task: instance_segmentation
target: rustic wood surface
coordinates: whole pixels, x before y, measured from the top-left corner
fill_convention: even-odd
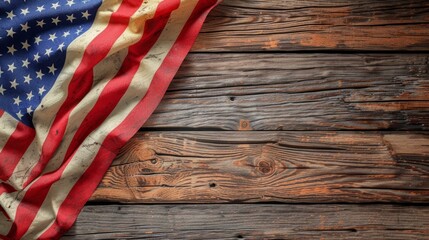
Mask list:
[[[273,1],[257,0],[223,0],[225,1],[210,14],[194,47],[194,51],[286,51],[311,50],[429,50],[429,2],[425,0],[397,0],[393,1],[351,0],[332,1],[310,0],[277,0]]]
[[[335,204],[313,205],[296,205],[284,204],[268,205],[264,204],[180,205],[127,205],[86,206],[78,219],[76,226],[69,231],[63,239],[226,239],[396,239],[400,240],[411,239],[427,239],[429,232],[429,208],[422,206],[368,205],[339,205]]]
[[[159,107],[140,132],[123,149],[92,197],[91,206],[86,206],[75,226],[64,238],[69,239],[297,239],[428,239],[429,233],[429,33],[429,2],[425,0],[401,0],[393,1],[347,0],[331,1],[309,0],[277,0],[273,1],[225,0],[209,16],[197,41]],[[113,203],[136,203],[140,205],[109,205]],[[224,203],[191,205],[187,203]]]
[[[325,132],[202,132],[158,132],[140,133],[127,144],[104,178],[93,196],[93,200],[107,201],[157,203],[174,202],[200,203],[207,202],[255,202],[268,201],[317,203],[322,202],[429,202],[429,134],[423,133]]]
[[[214,130],[363,130],[369,129],[429,130],[429,54],[252,54],[192,54],[186,60],[159,107],[144,126],[146,128],[160,128]]]

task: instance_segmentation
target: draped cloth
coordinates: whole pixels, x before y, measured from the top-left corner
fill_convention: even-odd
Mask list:
[[[72,226],[83,206],[88,200],[121,147],[137,132],[158,105],[169,84],[192,45],[209,11],[218,4],[217,0],[32,0],[1,0],[0,5],[0,209],[0,239],[57,239]]]

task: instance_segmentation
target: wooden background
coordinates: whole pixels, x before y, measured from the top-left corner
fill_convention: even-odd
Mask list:
[[[161,104],[139,133],[124,147],[72,229],[65,235],[64,239],[114,239],[141,238],[176,239],[429,239],[429,2],[425,0],[398,0],[394,1],[350,0],[325,1],[315,0],[226,0],[209,15],[191,54],[187,58]]]

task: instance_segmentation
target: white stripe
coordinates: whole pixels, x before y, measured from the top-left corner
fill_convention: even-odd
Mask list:
[[[93,24],[90,29],[72,42],[67,49],[67,53],[64,67],[58,78],[52,88],[42,100],[41,104],[39,106],[34,112],[33,120],[36,133],[35,138],[21,159],[16,168],[9,181],[15,186],[19,186],[21,189],[29,174],[40,158],[34,156],[40,156],[41,149],[57,112],[67,96],[67,89],[74,72],[80,63],[85,49],[95,37],[107,27],[111,14],[119,8],[121,1],[104,1],[98,11]],[[44,106],[43,110],[40,106]]]
[[[91,110],[97,101],[101,92],[119,70],[125,57],[128,52],[128,47],[138,41],[142,36],[144,27],[146,22],[139,22],[138,24],[141,31],[138,33],[134,33],[135,29],[129,26],[120,37],[116,40],[108,54],[109,57],[104,59],[94,68],[94,81],[98,81],[93,86],[93,87],[75,108],[71,112],[64,137],[55,154],[46,167],[43,172],[50,172],[60,167],[71,142],[77,130],[86,116]],[[145,19],[152,19],[158,5],[161,0],[154,0],[147,4],[143,4],[130,19],[136,19],[136,15],[141,16]]]
[[[11,116],[6,112],[4,112],[2,116],[0,118],[0,153],[12,134],[15,130],[18,124],[18,120],[17,120]]]
[[[174,19],[174,21],[169,21],[157,42],[140,64],[138,72],[134,77],[128,90],[105,122],[90,134],[80,146],[73,157],[71,162],[66,168],[62,175],[62,180],[53,184],[48,195],[38,213],[35,220],[36,224],[32,225],[28,236],[39,236],[56,220],[51,218],[46,222],[46,218],[51,217],[56,215],[61,204],[80,177],[90,165],[100,149],[100,144],[93,144],[96,142],[102,143],[108,134],[118,126],[128,115],[142,99],[150,84],[152,79],[179,35],[183,27],[190,15],[198,0],[182,0],[182,4],[177,10],[172,13],[170,19]],[[155,55],[159,57],[155,59],[150,57]],[[42,226],[41,222],[50,224]]]

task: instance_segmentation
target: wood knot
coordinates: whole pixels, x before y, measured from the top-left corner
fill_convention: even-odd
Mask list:
[[[262,173],[266,175],[272,172],[273,172],[274,168],[273,170],[273,164],[271,162],[265,161],[260,161],[257,166],[258,170]]]
[[[241,119],[239,125],[239,129],[237,130],[244,130],[242,131],[248,130],[252,130],[250,123],[250,121],[249,120],[245,120]]]
[[[156,154],[154,150],[147,148],[141,148],[143,149],[138,149],[135,153],[135,157],[140,161],[144,161],[151,160],[155,159]]]

